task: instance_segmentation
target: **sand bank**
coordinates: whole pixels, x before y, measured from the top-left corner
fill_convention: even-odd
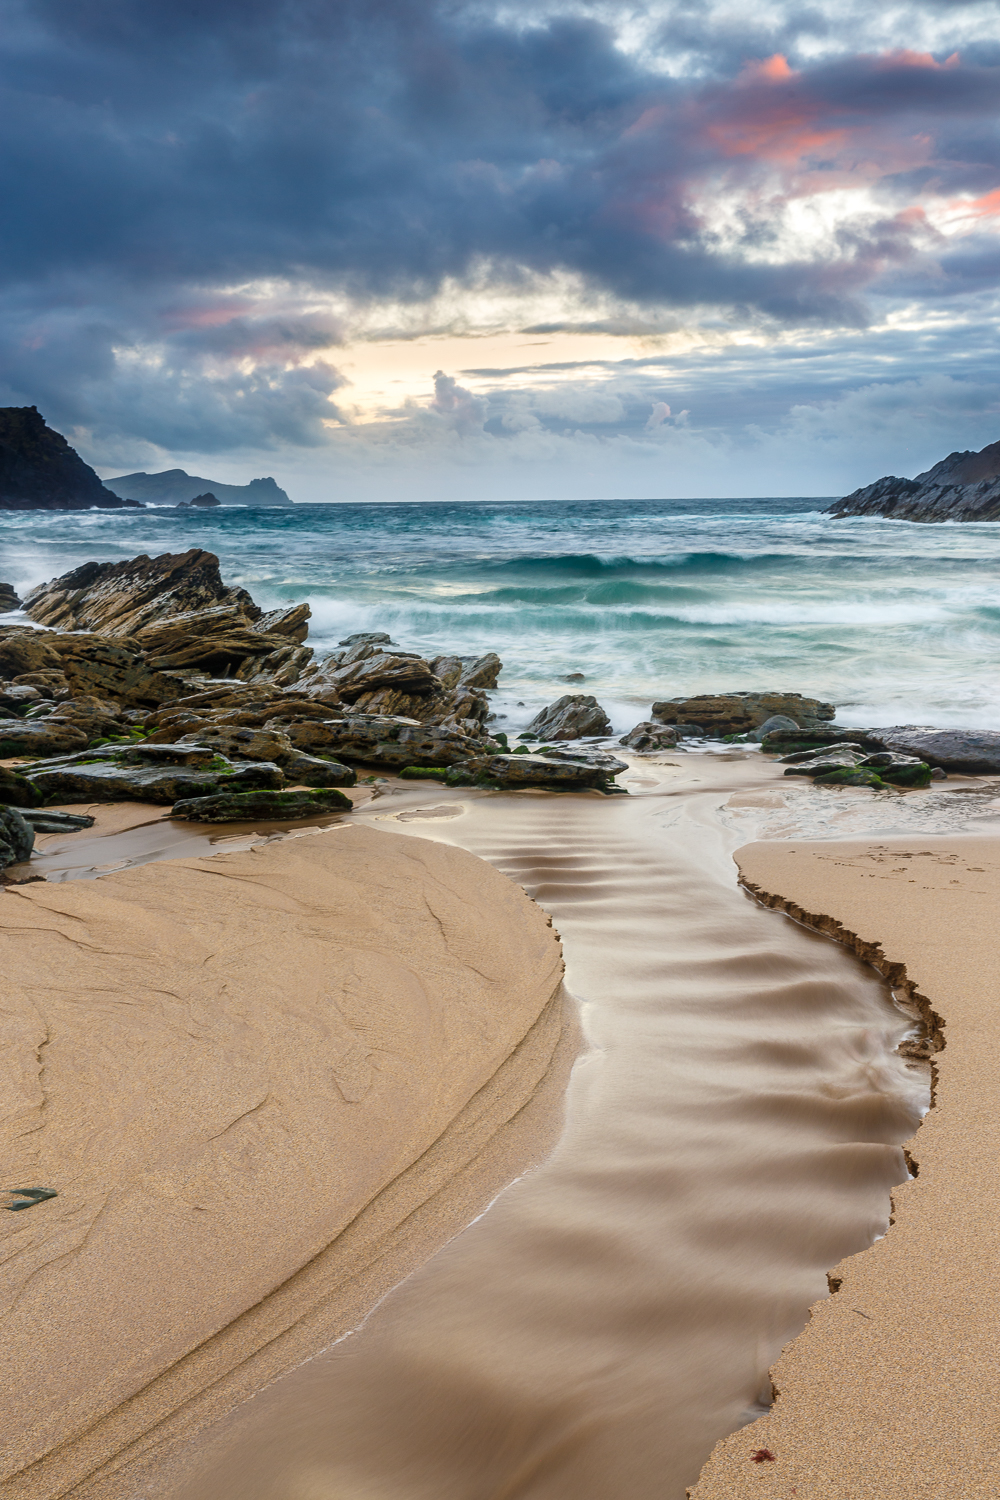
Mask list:
[[[493,863],[550,911],[565,943],[568,986],[581,1000],[591,1049],[573,1072],[564,1134],[549,1160],[504,1192],[490,1210],[386,1298],[357,1335],[281,1380],[194,1445],[189,1460],[196,1500],[361,1500],[465,1500],[481,1496],[544,1500],[682,1500],[716,1441],[757,1412],[770,1365],[826,1287],[826,1268],[886,1229],[891,1188],[907,1175],[900,1144],[912,1135],[925,1097],[923,1079],[893,1052],[908,1028],[877,975],[847,950],[774,915],[739,890],[731,854],[750,815],[771,816],[755,804],[719,818],[732,795],[757,798],[782,772],[756,757],[691,756],[635,766],[632,798],[505,796],[407,784],[356,815],[358,821],[459,845]],[[137,1493],[150,1500],[190,1493],[152,1475]]]
[[[995,1183],[1000,1147],[1000,838],[928,837],[844,843],[755,844],[738,852],[741,875],[768,902],[848,942],[912,995],[945,1045],[934,1057],[936,1103],[908,1148],[916,1178],[895,1189],[893,1227],[874,1247],[830,1269],[831,1296],[816,1304],[806,1330],[787,1347],[771,1372],[778,1396],[770,1413],[720,1443],[690,1493],[695,1500],[734,1500],[761,1496],[815,1500],[968,1500],[1000,1494],[1000,1297],[1000,1220]],[[775,1456],[753,1461],[761,1449]]]
[[[559,943],[544,914],[504,877],[461,850],[360,826],[217,857],[156,862],[94,880],[9,886],[0,897],[7,1091],[3,1114],[5,1187],[53,1187],[59,1196],[3,1220],[3,1492],[7,1500],[44,1500],[67,1493],[134,1494],[126,1468],[160,1461],[199,1427],[350,1329],[383,1293],[469,1220],[553,1133],[560,1107],[541,1089],[566,1033]]]

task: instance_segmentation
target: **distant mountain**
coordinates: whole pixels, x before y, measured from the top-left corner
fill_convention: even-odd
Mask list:
[[[35,406],[0,408],[0,510],[122,508],[128,502],[104,486],[95,471],[83,461],[62,435],[48,427]]]
[[[1000,444],[1000,440],[977,452],[970,450],[954,452],[911,480],[889,475],[833,503],[827,511],[836,518],[863,515],[875,515],[895,519],[924,522],[1000,520]]]
[[[292,503],[286,492],[270,477],[253,479],[247,485],[239,486],[190,475],[180,468],[153,474],[139,472],[105,480],[106,487],[122,498],[130,498],[154,504],[176,504],[190,501],[209,491],[223,504],[266,505],[287,505]]]

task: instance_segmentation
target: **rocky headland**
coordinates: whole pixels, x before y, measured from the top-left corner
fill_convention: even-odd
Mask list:
[[[0,510],[46,510],[137,507],[139,503],[133,499],[123,499],[104,486],[95,471],[83,461],[62,435],[50,428],[35,406],[0,408]]]
[[[953,453],[913,479],[887,476],[834,502],[826,511],[834,517],[875,516],[918,522],[1000,521],[1000,444],[999,440],[976,453],[970,450]]]
[[[245,485],[235,485],[191,475],[179,468],[152,474],[141,471],[108,479],[104,485],[118,496],[156,505],[192,504],[204,498],[207,491],[218,503],[256,506],[291,505],[292,501],[285,490],[278,485],[273,477],[255,478]]]

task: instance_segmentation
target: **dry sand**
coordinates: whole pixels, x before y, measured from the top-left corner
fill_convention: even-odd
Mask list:
[[[719,1443],[691,1494],[694,1500],[738,1500],[755,1496],[819,1500],[966,1500],[1000,1495],[1000,1212],[995,1184],[1000,1144],[1000,838],[923,836],[848,843],[753,844],[738,852],[743,879],[771,905],[848,942],[917,1002],[945,1045],[935,1056],[935,1104],[908,1149],[916,1177],[894,1191],[894,1222],[882,1241],[830,1270],[832,1296],[814,1305],[810,1324],[784,1351],[771,1373],[778,1396],[770,1413]]]
[[[559,943],[544,913],[490,866],[459,849],[356,826],[238,853],[149,864],[94,880],[9,886],[0,896],[7,1092],[3,1110],[5,1187],[54,1187],[59,1196],[3,1220],[3,1493],[6,1500],[42,1500],[71,1493],[135,1494],[128,1466],[155,1464],[202,1426],[351,1328],[385,1291],[461,1227],[554,1136],[569,1057]]]

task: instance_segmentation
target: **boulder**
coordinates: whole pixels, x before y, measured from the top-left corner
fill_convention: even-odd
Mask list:
[[[750,734],[750,739],[760,744],[770,735],[778,736],[797,733],[800,727],[796,721],[783,714],[775,714],[768,718]]]
[[[170,817],[212,823],[258,820],[287,821],[307,819],[351,809],[352,803],[344,794],[333,789],[311,791],[297,790],[230,793],[182,799],[173,804]]]
[[[144,555],[118,563],[89,562],[31,591],[25,602],[26,613],[40,623],[68,630],[94,630],[115,636],[131,635],[151,622],[168,616],[222,604],[235,605],[252,622],[262,613],[246,590],[223,585],[217,556],[197,548],[181,554],[163,554],[155,558]]]
[[[27,860],[30,856],[34,845],[35,831],[14,806],[0,806],[0,868]]]
[[[613,732],[611,724],[604,710],[593,696],[579,694],[563,696],[537,714],[528,727],[527,732],[545,740],[562,740],[575,739],[587,736],[607,736]]]
[[[447,726],[427,726],[408,718],[377,715],[351,715],[342,720],[329,722],[322,727],[326,730],[325,749],[343,759],[380,765],[404,767],[409,766],[446,767],[483,753],[494,746],[493,740],[471,737]],[[308,748],[292,733],[289,729],[289,738],[301,749]]]
[[[836,710],[834,705],[797,694],[774,691],[756,691],[703,695],[662,701],[652,704],[651,715],[653,719],[667,724],[686,723],[701,725],[706,734],[716,737],[748,733],[764,724],[768,718],[780,714],[800,725],[833,719]]]
[[[972,774],[1000,774],[1000,730],[935,729],[919,726],[898,726],[889,728],[877,728],[866,731],[867,741],[899,754],[918,757],[930,765],[950,771]]]
[[[284,776],[276,765],[268,763],[249,763],[234,769],[223,762],[216,768],[199,769],[181,764],[139,763],[117,758],[87,759],[52,769],[31,769],[30,779],[45,802],[113,801],[132,800],[170,805],[180,799],[262,789],[280,789],[284,784]]]
[[[653,721],[644,721],[637,725],[626,735],[619,740],[620,744],[640,753],[646,753],[676,748],[678,735],[675,729]]]
[[[875,770],[859,766],[841,766],[825,772],[816,778],[815,784],[827,786],[866,786],[875,789],[885,788],[885,782]]]
[[[28,709],[44,702],[41,689],[25,684],[6,683],[0,690],[0,715],[20,716]]]
[[[553,790],[605,790],[615,773],[607,768],[576,760],[551,758],[538,754],[514,752],[472,757],[453,766],[446,779],[450,785],[485,783],[504,789],[521,789],[531,787]],[[613,761],[621,769],[627,769],[622,762]]]
[[[205,509],[218,507],[222,504],[212,492],[204,492],[187,501],[181,501],[177,503],[177,508],[184,508],[191,507]]]
[[[0,582],[0,613],[7,613],[20,609],[22,602],[11,585]]]
[[[360,643],[367,643],[375,645],[391,645],[391,636],[384,632],[357,632],[338,642],[341,647],[350,647]]]
[[[504,665],[496,653],[489,652],[477,657],[461,657],[462,669],[457,684],[469,689],[487,690],[496,688],[498,684],[498,677]]]
[[[259,728],[210,724],[181,736],[173,742],[174,746],[209,746],[218,754],[230,760],[271,761],[279,765],[294,752],[292,744],[286,733],[276,730],[266,730]]]
[[[25,809],[37,806],[41,798],[27,778],[8,768],[0,767],[0,804]]]
[[[47,718],[31,720],[17,718],[0,720],[0,758],[23,756],[38,757],[59,755],[85,749],[91,736],[73,724],[62,722],[53,723]]]
[[[337,761],[311,756],[293,751],[282,763],[281,768],[288,784],[322,788],[356,785],[357,775],[355,770]]]
[[[378,688],[389,688],[411,694],[422,694],[440,690],[440,683],[431,670],[429,663],[420,658],[385,653],[380,651],[362,659],[342,665],[331,675],[330,681],[345,702],[352,703],[363,694]]]
[[[918,758],[885,751],[869,754],[860,746],[844,744],[830,749],[796,754],[783,758],[792,762],[783,773],[787,776],[809,776],[821,785],[893,785],[906,788],[919,788],[927,786],[933,777],[930,766]],[[865,773],[855,780],[846,773]]]

